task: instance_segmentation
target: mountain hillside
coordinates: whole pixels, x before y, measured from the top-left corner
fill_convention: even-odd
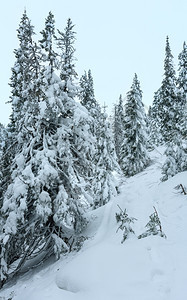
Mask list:
[[[187,185],[187,172],[180,173],[165,182],[161,182],[161,165],[165,159],[162,153],[164,149],[160,148],[151,152],[152,164],[141,173],[129,178],[121,178],[120,194],[104,206],[90,212],[90,222],[85,234],[88,238],[79,252],[67,256],[61,260],[38,271],[30,271],[18,279],[16,284],[4,287],[0,293],[0,300],[52,300],[125,300],[186,300],[187,290],[187,276],[186,272],[187,260],[187,240],[186,236],[187,220],[187,196],[175,188],[178,184]],[[158,214],[166,239],[157,235],[140,239],[136,238],[146,230],[145,225],[149,222],[149,217],[154,211],[154,206]],[[115,215],[120,212],[120,207],[123,211],[126,207],[128,215],[137,219],[132,226],[135,233],[130,235],[122,244],[123,233],[119,228]]]

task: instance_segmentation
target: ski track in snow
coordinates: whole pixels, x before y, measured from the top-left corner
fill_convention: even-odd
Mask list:
[[[161,174],[160,167],[162,156],[157,152],[154,157],[155,162],[142,172],[130,178],[127,178],[121,187],[121,193],[106,205],[92,212],[95,217],[88,228],[86,233],[90,238],[78,254],[73,254],[64,260],[59,261],[34,275],[25,275],[18,281],[16,285],[2,290],[0,300],[7,300],[13,292],[12,300],[45,300],[49,299],[60,300],[126,300],[187,300],[187,289],[186,285],[187,279],[186,271],[187,263],[187,249],[186,232],[187,198],[175,192],[174,187],[180,183],[185,184],[186,174],[178,174],[167,182],[161,184],[160,180]],[[115,213],[119,211],[118,205],[123,209],[127,209],[129,216],[137,219],[133,226],[137,236],[145,230],[145,226],[149,220],[149,215],[153,213],[153,205],[157,209],[162,225],[163,230],[168,239],[157,236],[152,236],[139,240],[133,235],[121,245],[122,235],[121,229],[116,233],[118,226],[115,219]]]

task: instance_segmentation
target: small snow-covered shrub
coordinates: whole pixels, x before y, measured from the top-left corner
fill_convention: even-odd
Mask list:
[[[174,188],[177,190],[179,190],[179,192],[185,195],[187,195],[187,188],[181,184],[178,185]]]
[[[116,213],[116,219],[117,223],[120,223],[119,228],[118,226],[117,233],[120,228],[123,232],[123,238],[121,242],[122,243],[128,238],[130,234],[135,234],[134,230],[132,229],[131,224],[132,224],[138,219],[131,217],[129,217],[125,208],[124,212],[118,204],[119,210],[120,208],[120,213]]]
[[[144,238],[151,235],[158,235],[162,237],[166,238],[166,235],[163,233],[161,223],[156,209],[154,206],[154,213],[149,216],[149,221],[146,225],[145,227],[147,228],[145,232],[138,236],[138,239]]]

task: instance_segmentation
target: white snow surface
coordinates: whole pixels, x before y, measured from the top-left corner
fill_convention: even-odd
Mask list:
[[[16,284],[4,287],[0,293],[0,300],[8,300],[11,296],[13,300],[95,300],[187,300],[187,294],[187,196],[174,189],[179,183],[187,187],[187,172],[180,173],[165,182],[161,182],[161,165],[164,160],[163,149],[159,148],[151,153],[153,162],[145,171],[127,179],[121,178],[121,193],[106,205],[90,213],[90,223],[85,233],[89,238],[79,252],[70,254],[53,264],[49,265],[38,272],[30,271],[18,279]],[[137,236],[133,235],[121,245],[122,235],[121,229],[116,233],[118,226],[114,215],[119,211],[118,205],[123,209],[127,209],[129,216],[138,219],[132,226]],[[149,215],[154,212],[153,205],[157,209],[166,239],[158,236],[151,236],[138,240],[137,235],[145,231],[145,226],[149,220]]]

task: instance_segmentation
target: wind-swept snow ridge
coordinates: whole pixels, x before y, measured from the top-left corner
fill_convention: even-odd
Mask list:
[[[186,271],[187,261],[187,240],[186,236],[187,220],[187,197],[174,188],[179,184],[186,186],[187,172],[180,173],[164,183],[160,181],[161,173],[161,163],[164,159],[162,150],[151,152],[153,164],[139,174],[125,180],[121,186],[121,194],[105,205],[91,212],[92,219],[85,234],[89,237],[81,251],[49,266],[36,274],[27,274],[20,278],[16,285],[3,289],[0,293],[1,297],[7,300],[11,292],[14,291],[13,300],[45,300],[49,299],[60,300],[130,300],[186,300],[187,290],[187,275]],[[118,226],[115,215],[119,210],[117,204],[123,209],[127,209],[128,215],[134,217],[138,220],[132,225],[136,235],[129,238],[121,245],[122,231],[120,230],[116,233]],[[156,207],[163,229],[168,239],[157,236],[151,236],[138,240],[138,235],[145,231],[145,227],[153,210],[153,206]]]

